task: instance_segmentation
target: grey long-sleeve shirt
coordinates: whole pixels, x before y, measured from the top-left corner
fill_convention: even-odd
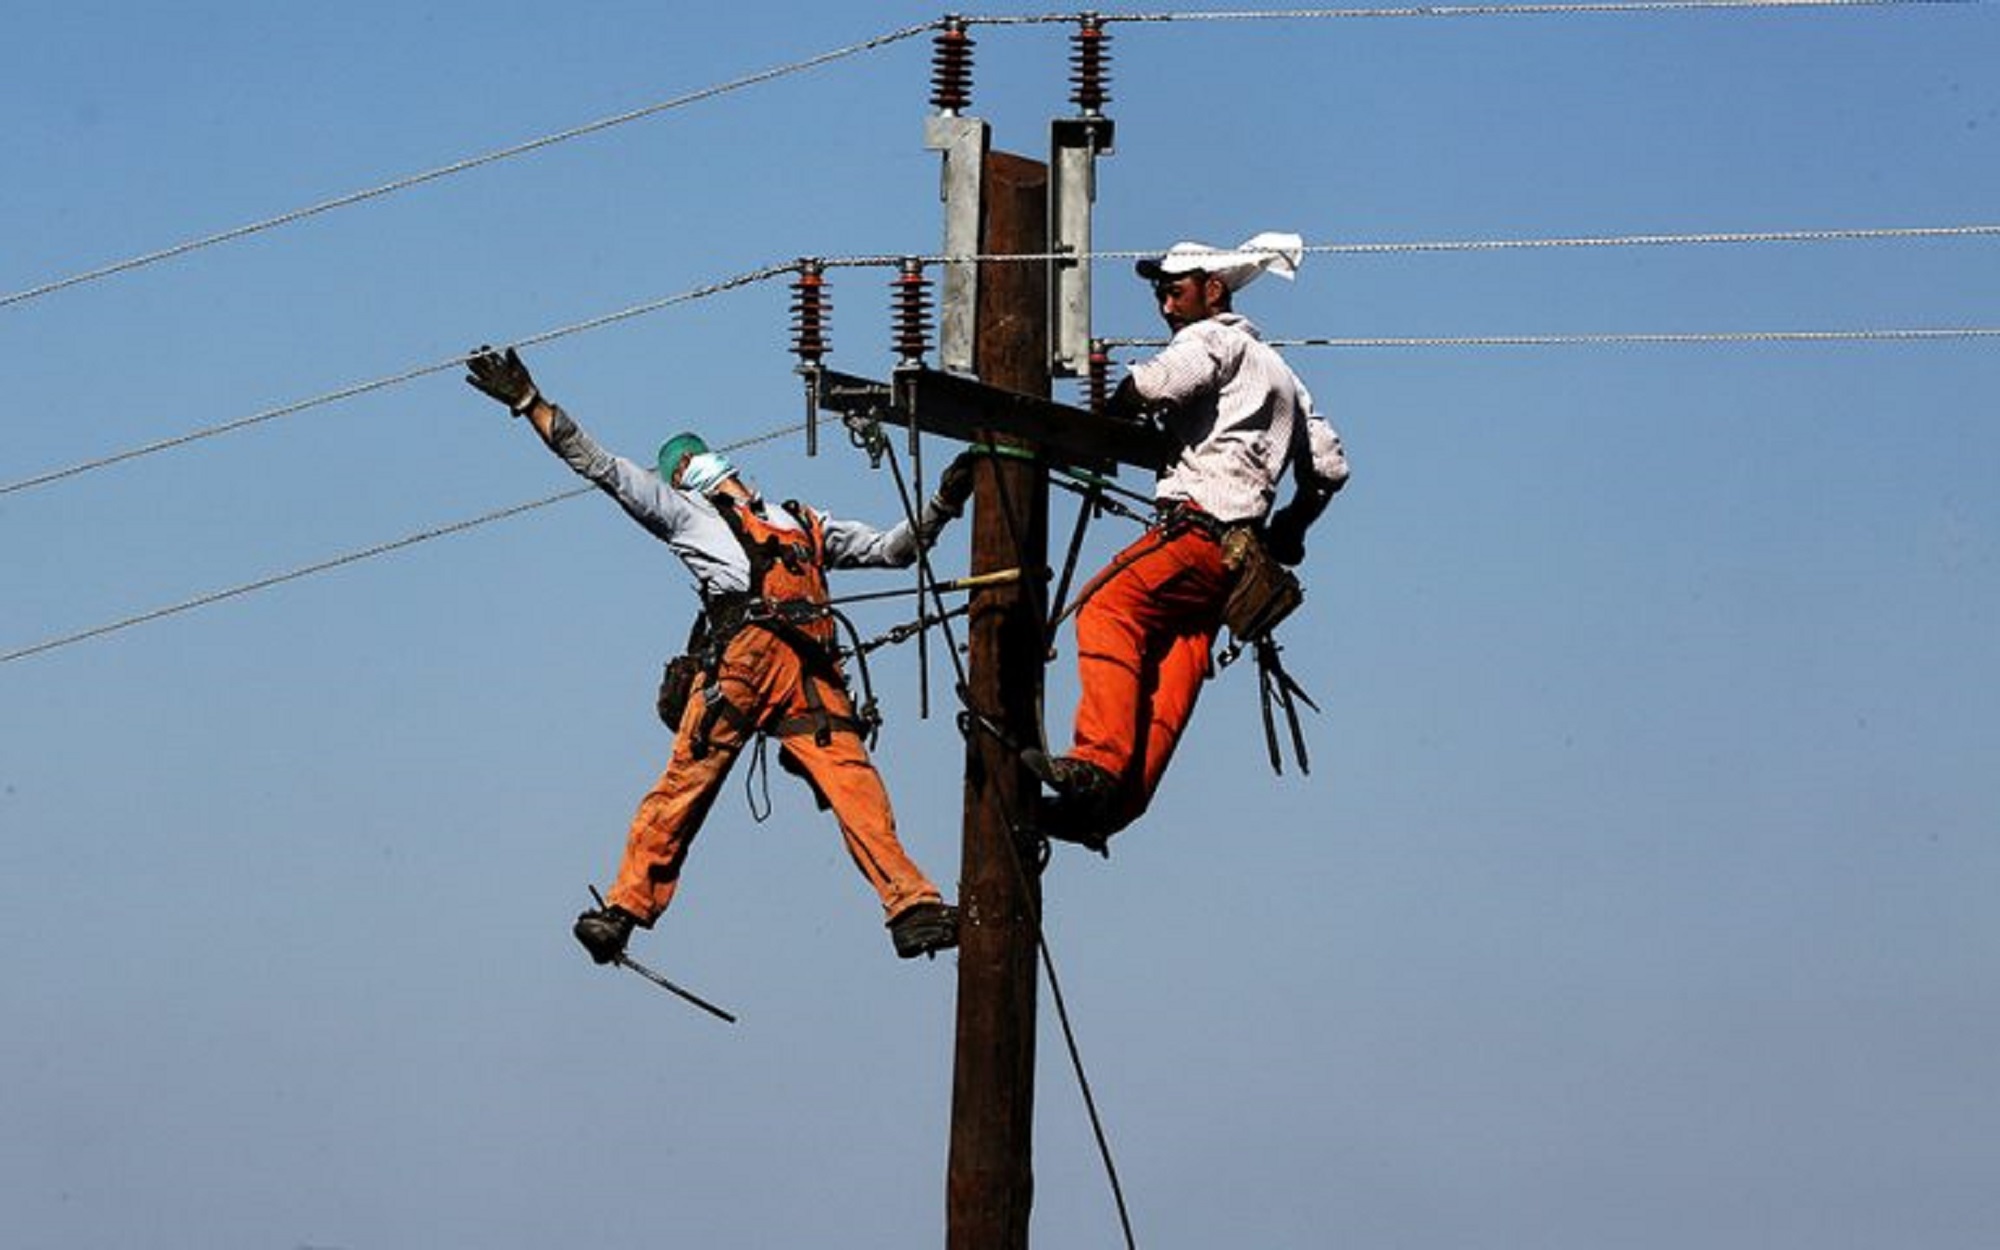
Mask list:
[[[551,428],[551,445],[572,470],[612,496],[631,517],[672,549],[694,577],[697,591],[705,601],[715,594],[749,590],[749,561],[733,532],[706,496],[672,487],[654,470],[608,451],[557,406]],[[917,559],[919,536],[905,520],[885,530],[857,521],[822,515],[827,568],[908,567]],[[926,549],[954,514],[932,498],[920,516],[921,540]],[[766,507],[760,495],[752,504],[766,521],[778,527],[796,527],[796,521],[783,507]]]

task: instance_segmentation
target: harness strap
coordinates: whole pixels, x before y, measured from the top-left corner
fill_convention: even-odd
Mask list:
[[[1172,536],[1193,530],[1219,543],[1225,524],[1192,502],[1184,500],[1171,500],[1162,504],[1154,524]]]
[[[1129,566],[1189,531],[1199,532],[1219,543],[1226,531],[1250,524],[1246,522],[1223,522],[1186,501],[1175,500],[1162,505],[1148,528],[1148,533],[1155,536],[1153,541],[1142,547],[1133,548],[1102,570],[1084,586],[1075,599],[1050,620],[1047,634],[1051,639],[1062,622],[1077,612],[1102,585]]]
[[[742,629],[753,626],[763,628],[794,647],[809,666],[836,659],[828,646],[807,632],[803,626],[833,615],[829,606],[800,600],[772,602],[752,594],[741,592],[728,592],[711,597],[702,614],[707,622],[704,668],[713,668],[730,642]]]
[[[1173,535],[1164,530],[1149,530],[1158,536],[1148,545],[1131,549],[1102,570],[1085,585],[1074,600],[1063,608],[1051,621],[1048,628],[1051,637],[1064,620],[1078,611],[1100,587],[1126,568],[1163,547],[1172,539]]]
[[[827,710],[819,685],[808,672],[803,681],[805,699],[808,710],[803,716],[789,719],[802,719],[810,723],[816,745],[823,747],[829,743],[832,732],[832,716]]]
[[[756,727],[750,715],[727,700],[723,693],[719,675],[712,667],[705,675],[707,682],[702,691],[705,708],[695,728],[695,735],[690,745],[691,753],[698,759],[704,757],[709,750],[711,733],[718,722],[724,720],[747,739]]]
[[[1261,520],[1224,521],[1191,501],[1175,499],[1162,503],[1153,525],[1173,535],[1191,531],[1198,532],[1221,544],[1232,532],[1245,531],[1261,537],[1265,527]]]
[[[850,717],[833,714],[822,708],[781,719],[769,729],[769,734],[781,739],[811,733],[819,746],[827,745],[834,731],[846,731],[865,738],[871,727],[859,717]]]
[[[697,623],[698,650],[691,639],[690,653],[698,655],[705,708],[690,745],[697,759],[706,754],[714,725],[725,719],[745,736],[790,737],[811,731],[817,744],[824,747],[835,730],[849,730],[870,744],[880,724],[862,645],[857,638],[853,653],[860,671],[864,699],[853,716],[833,713],[826,705],[819,683],[832,682],[848,691],[838,654],[796,628],[799,618],[829,616],[853,634],[853,625],[844,615],[827,606],[798,603],[773,605],[747,595],[733,594],[713,598]],[[782,639],[802,658],[806,711],[760,728],[749,713],[729,702],[723,693],[719,676],[722,657],[731,639],[744,628],[760,627]]]
[[[1062,606],[1067,596],[1078,561],[1088,525],[1104,498],[1101,487],[1093,481],[1080,501],[1075,524],[1070,539],[1064,564],[1055,590],[1054,601],[1059,606],[1045,628],[1044,651],[1052,651],[1061,622],[1068,614],[1068,609]]]

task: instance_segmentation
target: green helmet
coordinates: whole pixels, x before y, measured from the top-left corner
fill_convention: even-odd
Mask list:
[[[692,432],[683,432],[674,436],[660,447],[657,460],[658,471],[661,478],[671,484],[675,470],[683,457],[702,454],[709,451],[708,445],[699,435]]]

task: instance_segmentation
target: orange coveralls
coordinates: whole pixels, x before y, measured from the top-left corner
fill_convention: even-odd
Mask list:
[[[755,625],[742,628],[725,648],[714,685],[698,685],[680,722],[673,754],[652,791],[641,802],[632,822],[617,879],[606,899],[651,926],[675,894],[685,853],[753,729],[724,714],[708,727],[706,752],[696,755],[694,747],[709,709],[708,689],[718,689],[732,707],[748,713],[762,728],[811,718],[808,685],[833,723],[822,745],[810,725],[780,738],[780,754],[801,770],[834,813],[850,856],[880,899],[887,919],[916,903],[941,900],[940,891],[908,857],[897,836],[888,794],[856,730],[838,721],[853,719],[852,704],[840,684],[810,670],[792,644]]]
[[[1232,579],[1217,539],[1200,528],[1151,529],[1120,553],[1082,592],[1076,627],[1081,694],[1076,712],[1072,755],[1106,770],[1119,784],[1104,832],[1121,830],[1145,812],[1193,711],[1202,686],[1212,671],[1211,653]]]
[[[850,698],[823,649],[833,642],[833,621],[824,615],[792,625],[751,621],[736,628],[688,701],[669,763],[634,815],[619,872],[606,900],[651,926],[675,894],[686,853],[742,748],[759,730],[780,738],[780,763],[806,777],[823,805],[832,808],[851,858],[877,894],[889,921],[914,904],[941,901],[940,891],[909,858],[898,838],[887,792],[861,738]],[[724,497],[716,505],[751,559],[753,591],[767,604],[825,604],[824,530],[810,509],[798,509],[799,528],[774,526],[744,504]]]

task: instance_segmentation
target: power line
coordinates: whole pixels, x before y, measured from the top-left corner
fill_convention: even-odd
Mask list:
[[[1304,247],[1309,254],[1364,255],[1588,248],[1693,246],[2000,237],[2000,224],[1973,224],[1954,226],[1808,229],[1783,231],[1668,233],[1502,239],[1321,244]]]
[[[1616,14],[1726,10],[1784,10],[1959,5],[1983,3],[1987,0],[1604,0],[1584,3],[1513,3],[1354,7],[1303,9],[1227,10],[1139,13],[1096,13],[1099,24],[1246,21],[1490,17]],[[1074,12],[1033,15],[991,15],[963,17],[964,24],[994,26],[1073,23],[1079,18]]]
[[[279,406],[245,416],[0,485],[0,497],[166,451],[377,391],[462,366],[467,357],[459,355]],[[703,286],[516,340],[514,346],[530,346],[597,329],[758,282],[794,270],[794,264],[765,267]]]
[[[1825,331],[1775,331],[1591,334],[1408,338],[1298,339],[1294,345],[1306,347],[1368,348],[1431,348],[1537,346],[1618,346],[1949,341],[2000,338],[2000,327],[1948,327],[1940,328],[1869,329]]]
[[[1649,13],[1728,10],[1789,10],[1929,6],[1979,4],[1986,0],[1621,0],[1604,0],[1600,2],[1442,5],[1291,10],[1231,11],[1114,15],[1102,15],[1101,21],[1155,22],[1301,19],[1451,18]]]
[[[462,356],[357,384],[172,437],[137,446],[1,485],[0,496],[28,490],[228,433],[238,431],[294,414],[373,392],[452,368],[464,360]]]
[[[1955,341],[2000,338],[2000,327],[1941,327],[1787,331],[1582,333],[1568,334],[1381,337],[1315,337],[1273,338],[1265,341],[1272,347],[1368,349],[1581,346],[1633,346]],[[1169,341],[1163,337],[1098,339],[1106,348],[1162,347]]]
[[[1308,253],[1351,256],[1631,247],[1700,246],[2000,237],[2000,223],[1949,226],[1809,229],[1782,231],[1675,233],[1426,241],[1353,242],[1307,245]],[[0,483],[0,498],[370,393],[458,367],[466,357],[455,356],[273,408],[6,483]],[[725,279],[515,340],[514,346],[530,346],[594,330],[796,272],[800,261],[769,264]],[[1554,344],[1578,345],[1606,341],[1673,341],[1661,336],[1569,336],[1535,337],[1298,340],[1299,346],[1472,346]],[[1991,332],[1973,328],[1829,332],[1791,332],[1709,336],[1709,341],[1781,341],[1792,338],[1984,338]],[[1093,251],[1085,257],[1064,253],[916,257],[925,265],[1135,259],[1159,254],[1154,250]],[[825,268],[894,267],[906,256],[858,255],[817,260]],[[1111,346],[1157,346],[1159,339],[1104,339]]]
[[[65,289],[131,271],[441,179],[506,160],[823,65],[910,38],[935,28],[936,22],[912,26],[592,122],[340,196],[301,208],[1,296],[0,308],[30,301]]]
[[[587,492],[592,487],[579,487],[568,492],[405,537],[195,598],[0,654],[1,665],[242,596],[329,571],[450,534],[457,533],[535,510]]]
[[[1848,227],[1732,232],[1693,232],[1474,239],[1341,242],[1303,245],[1305,254],[1345,256],[1591,249],[1984,238],[2000,237],[2000,224],[1975,223],[1947,226],[1881,227]],[[1160,256],[1161,248],[985,255],[922,255],[913,257],[925,264],[1133,260]],[[879,254],[818,259],[825,268],[893,266],[912,256]],[[1217,253],[1232,253],[1240,249],[1217,247]]]
[[[1812,331],[1775,331],[1392,337],[1327,337],[1273,338],[1274,347],[1362,349],[1443,349],[1566,346],[1642,346],[1807,343],[1900,342],[2000,339],[2000,326]],[[276,586],[543,508],[587,493],[592,487],[581,488],[456,522],[289,571],[0,654],[0,665]],[[799,422],[727,444],[722,450],[734,450],[767,442],[803,429]],[[1099,341],[1108,348],[1157,347],[1166,341],[1158,338],[1113,338]],[[545,341],[562,333],[553,331],[521,342]]]
[[[529,502],[522,503],[430,529],[207,594],[13,650],[0,654],[2,665],[282,585],[518,516],[590,493],[595,486],[582,486]],[[729,452],[765,442],[799,431],[803,424],[793,424],[723,445],[721,449]]]
[[[910,26],[648,105],[326,200],[0,296],[0,308],[12,306],[392,194],[808,70],[903,41],[942,27],[947,18]],[[1096,15],[1101,23],[1138,23],[1576,15],[1719,10],[1785,10],[1964,5],[1983,4],[1985,0],[1615,0],[1596,2],[1365,7],[1286,10],[1220,10]],[[964,18],[965,24],[995,26],[1076,22],[1075,12],[1033,15],[995,15]]]

